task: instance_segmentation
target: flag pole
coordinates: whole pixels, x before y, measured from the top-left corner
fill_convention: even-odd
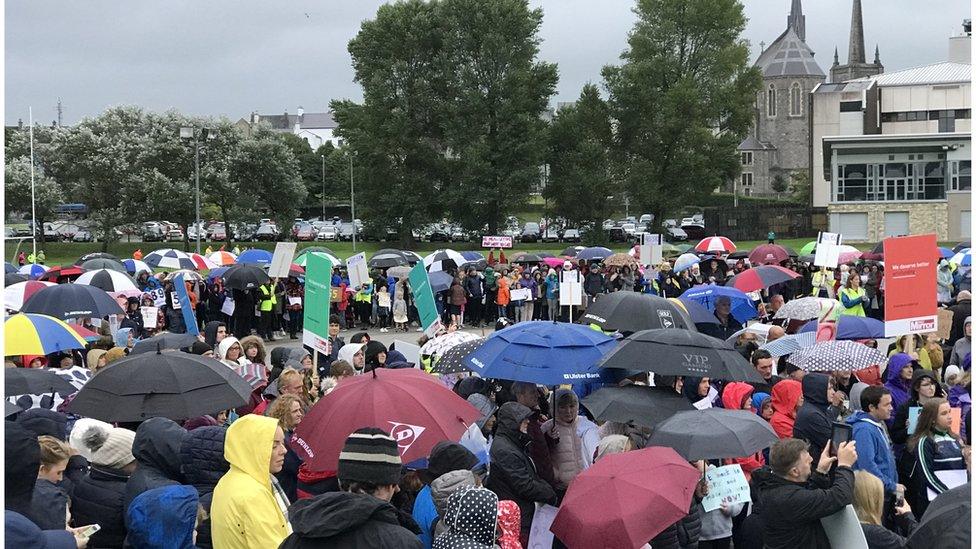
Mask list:
[[[29,107],[29,127],[30,167],[31,189],[32,241],[32,249],[35,262],[37,259],[37,247],[36,242],[37,234],[36,217],[35,194],[35,170],[34,161],[33,130],[32,107]]]

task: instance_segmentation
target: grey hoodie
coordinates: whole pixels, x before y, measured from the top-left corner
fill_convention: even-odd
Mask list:
[[[466,486],[476,487],[477,483],[474,474],[469,470],[462,469],[449,472],[442,475],[436,479],[431,483],[431,495],[439,517],[443,517],[451,495]],[[442,521],[438,521],[433,534],[435,537],[447,531],[447,527]]]

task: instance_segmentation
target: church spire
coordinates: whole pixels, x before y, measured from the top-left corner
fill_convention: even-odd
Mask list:
[[[881,64],[880,59],[879,48],[877,44],[876,45],[874,63],[875,65],[879,65]]]
[[[805,42],[805,17],[802,12],[801,0],[792,0],[791,10],[788,19],[788,28],[792,28],[801,40]]]
[[[853,4],[850,36],[848,65],[861,64],[866,64],[864,41],[862,12],[860,0],[853,0]]]
[[[833,65],[835,66],[839,65],[839,58],[838,49],[835,45],[835,50],[834,54]]]

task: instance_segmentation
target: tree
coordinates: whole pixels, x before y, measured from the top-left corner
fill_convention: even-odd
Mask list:
[[[809,171],[805,170],[795,170],[790,175],[790,180],[789,189],[792,195],[792,199],[797,202],[803,204],[809,204],[813,201],[810,195],[811,189]]]
[[[788,187],[787,176],[782,168],[776,167],[771,169],[773,176],[771,186],[772,190],[778,193],[781,193],[786,191]]]
[[[300,174],[299,163],[287,144],[275,133],[265,128],[259,127],[252,137],[242,143],[239,152],[233,160],[229,172],[230,179],[235,181],[239,189],[246,189],[246,193],[253,194],[257,199],[257,206],[266,208],[279,227],[290,227],[292,220],[308,195]]]
[[[496,233],[500,220],[526,202],[528,195],[538,187],[546,151],[546,123],[542,118],[558,79],[556,65],[537,61],[542,13],[541,9],[530,9],[526,0],[445,0],[442,5],[444,12],[442,24],[447,31],[444,46],[443,65],[449,73],[446,125],[446,138],[452,156],[451,168],[456,184],[448,188],[449,211],[468,228],[478,228],[487,223],[490,233]]]
[[[21,156],[9,159],[5,163],[5,180],[4,184],[5,198],[8,210],[14,210],[31,213],[32,209],[31,176],[30,158]],[[42,169],[35,167],[34,190],[34,209],[36,224],[34,228],[41,243],[45,241],[45,222],[53,219],[55,209],[63,200],[63,194],[60,187],[54,179],[46,175]]]
[[[256,199],[252,189],[248,188],[247,181],[230,175],[239,157],[244,136],[240,128],[223,119],[213,125],[216,137],[206,143],[206,156],[201,153],[200,180],[201,191],[205,196],[207,202],[219,212],[219,218],[226,227],[225,241],[229,244],[233,241],[233,230],[232,223],[245,217],[245,212],[253,212],[256,205]]]
[[[748,44],[740,37],[747,23],[739,0],[639,0],[635,9],[638,19],[628,39],[628,49],[621,55],[622,65],[604,67],[603,72],[612,117],[616,125],[614,155],[615,176],[623,182],[631,198],[645,211],[651,212],[659,224],[666,212],[675,211],[685,204],[705,202],[709,194],[739,172],[737,148],[752,123],[753,104],[761,83],[759,71],[749,65]]]
[[[559,110],[552,122],[549,134],[549,153],[550,175],[543,196],[553,204],[553,213],[566,219],[569,224],[576,227],[591,226],[590,236],[597,231],[602,231],[602,221],[612,213],[608,201],[612,188],[609,166],[609,152],[612,145],[612,131],[608,107],[601,97],[596,86],[588,83],[583,89],[579,99],[575,104]]]

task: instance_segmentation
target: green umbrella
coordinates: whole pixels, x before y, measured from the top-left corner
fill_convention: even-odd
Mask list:
[[[801,248],[799,252],[800,255],[806,255],[814,253],[816,247],[817,241],[810,241]]]

